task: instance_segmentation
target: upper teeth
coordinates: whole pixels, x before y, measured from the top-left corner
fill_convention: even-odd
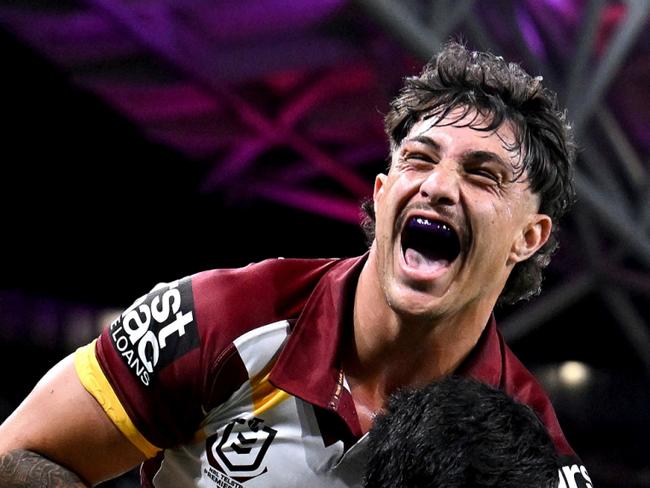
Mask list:
[[[423,225],[431,226],[435,223],[427,218],[421,217],[416,217],[415,220],[418,224]],[[446,224],[442,223],[436,223],[436,225],[440,228],[444,230],[450,230],[449,228]]]

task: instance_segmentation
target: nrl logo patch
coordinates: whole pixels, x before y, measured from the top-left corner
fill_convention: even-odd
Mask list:
[[[268,471],[263,461],[267,452],[276,435],[276,430],[264,424],[264,420],[254,417],[248,419],[240,418],[233,420],[223,430],[207,438],[206,443],[206,453],[210,465],[236,481],[242,482],[260,475]]]

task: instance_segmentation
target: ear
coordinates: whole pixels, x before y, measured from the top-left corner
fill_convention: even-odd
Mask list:
[[[523,227],[521,234],[514,241],[509,258],[509,261],[513,264],[526,260],[530,257],[546,243],[550,235],[552,228],[552,220],[548,215],[542,214],[532,214],[530,219],[527,225]]]
[[[373,200],[376,208],[378,200],[380,199],[383,194],[385,181],[386,181],[387,175],[383,174],[378,174],[375,179],[373,193]]]

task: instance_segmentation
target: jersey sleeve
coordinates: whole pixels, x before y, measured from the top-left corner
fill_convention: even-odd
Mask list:
[[[338,261],[334,260],[293,260],[275,259],[253,264],[242,268],[210,270],[167,284],[161,284],[137,300],[106,328],[96,342],[77,351],[75,359],[77,373],[84,387],[94,396],[113,422],[127,438],[147,456],[153,457],[159,450],[202,438],[201,425],[206,413],[226,400],[249,379],[247,370],[234,345],[237,338],[259,326],[297,317],[318,280]]]
[[[160,449],[146,439],[134,425],[117,395],[101,369],[95,353],[97,339],[91,343],[77,350],[74,359],[76,371],[85,389],[91,393],[99,403],[108,416],[124,436],[144,454],[149,458],[153,458]]]
[[[96,399],[119,430],[141,451],[148,457],[153,457],[159,450],[192,438],[202,419],[201,402],[205,368],[202,362],[201,346],[202,338],[197,325],[191,277],[166,284],[159,284],[152,291],[138,299],[107,327],[96,341],[75,352],[75,367],[82,384]]]

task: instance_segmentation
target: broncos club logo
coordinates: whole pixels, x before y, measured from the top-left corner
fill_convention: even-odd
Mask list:
[[[206,449],[208,460],[211,466],[219,470],[230,477],[240,482],[263,474],[267,469],[263,462],[265,455],[274,439],[277,431],[270,427],[264,425],[264,420],[254,417],[249,419],[239,418],[227,424],[222,433],[218,432],[206,439]]]

